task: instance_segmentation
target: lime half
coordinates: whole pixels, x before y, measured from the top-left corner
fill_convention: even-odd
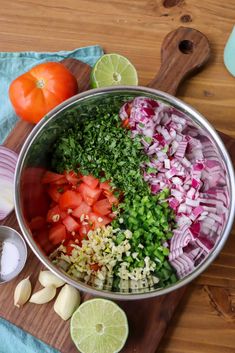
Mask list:
[[[92,70],[91,77],[91,84],[92,88],[96,88],[109,86],[120,85],[138,85],[138,79],[137,72],[135,68],[131,62],[126,58],[118,54],[105,54],[98,60]]]
[[[126,315],[122,309],[118,305],[111,301],[103,299],[92,299],[83,303],[74,313],[71,319],[70,330],[72,339],[78,349],[82,353],[115,353],[120,351],[123,347],[126,341],[128,334],[128,324]]]

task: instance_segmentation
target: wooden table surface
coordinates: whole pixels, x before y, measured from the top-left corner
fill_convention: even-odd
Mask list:
[[[219,130],[235,138],[235,79],[226,70],[223,64],[223,48],[235,22],[235,0],[199,0],[77,0],[0,0],[0,51],[47,51],[70,50],[77,47],[96,44],[100,45],[108,52],[116,52],[127,56],[135,65],[139,74],[140,84],[145,85],[152,79],[160,64],[160,48],[162,40],[167,33],[181,25],[196,28],[208,36],[212,49],[212,56],[206,67],[196,76],[187,80],[180,89],[178,96],[195,107]],[[206,272],[189,286],[185,298],[177,311],[157,353],[235,353],[235,232],[233,231],[222,253]]]

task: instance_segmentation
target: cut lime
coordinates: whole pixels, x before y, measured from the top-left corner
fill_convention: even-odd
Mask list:
[[[101,57],[96,63],[92,70],[91,77],[91,84],[92,88],[104,87],[108,86],[121,85],[138,85],[138,79],[137,72],[135,68],[131,62],[126,58],[118,54],[106,54]]]
[[[122,309],[118,305],[111,301],[103,299],[93,299],[85,302],[75,311],[71,319],[70,330],[72,339],[78,349],[82,353],[115,353],[120,351],[123,347],[126,341],[128,334],[128,324],[126,315]]]

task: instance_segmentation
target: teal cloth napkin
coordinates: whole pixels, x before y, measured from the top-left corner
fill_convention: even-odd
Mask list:
[[[43,342],[37,339],[28,333],[27,333],[21,329],[14,325],[4,319],[0,318],[0,353],[59,353],[59,351],[54,349]]]
[[[8,88],[13,79],[14,79],[34,66],[47,61],[60,61],[66,58],[73,58],[78,59],[92,66],[99,58],[103,53],[101,46],[95,45],[97,46],[92,46],[76,49],[72,51],[46,52],[39,53],[33,52],[0,52],[0,144],[3,142],[17,121],[18,119],[12,107],[8,97]]]

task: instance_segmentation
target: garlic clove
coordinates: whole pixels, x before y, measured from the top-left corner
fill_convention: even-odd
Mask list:
[[[60,287],[65,284],[65,282],[55,275],[50,271],[48,270],[44,270],[46,271],[40,271],[39,277],[38,279],[42,286],[46,287],[52,285],[57,288]]]
[[[31,294],[32,288],[31,283],[29,279],[29,276],[18,283],[15,289],[14,294],[14,305],[19,308],[21,306],[25,304],[28,300]]]
[[[72,315],[75,310],[77,309],[80,304],[81,300],[80,294],[78,290],[70,285],[66,284],[62,288],[54,304],[54,309],[57,314],[64,320],[68,320]]]
[[[32,295],[29,301],[29,302],[37,304],[42,304],[47,303],[52,300],[55,296],[56,294],[56,290],[55,286],[51,286],[53,285],[49,286],[48,286],[38,291]]]

